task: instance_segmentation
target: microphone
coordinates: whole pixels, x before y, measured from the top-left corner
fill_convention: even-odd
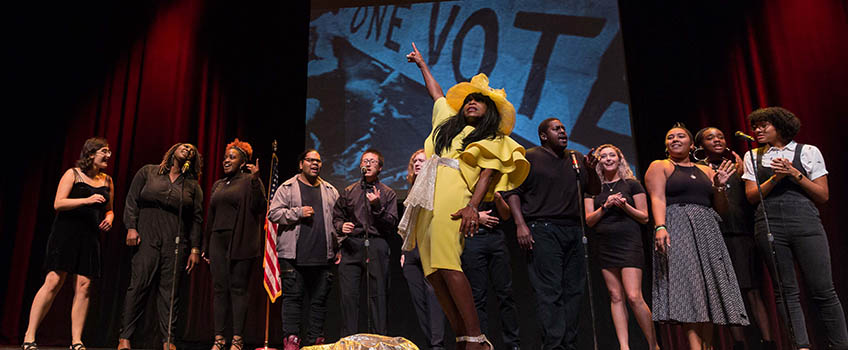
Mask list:
[[[575,171],[579,174],[580,172],[580,167],[576,157],[575,152],[570,152],[571,157],[572,161],[572,166]]]
[[[360,169],[362,176],[362,186],[366,191],[371,192],[371,190],[373,186],[373,184],[368,183],[366,179],[366,174],[368,171],[367,167],[364,166],[360,168]]]
[[[181,173],[183,173],[183,174],[187,172],[190,166],[191,162],[190,160],[186,160],[182,167]]]
[[[755,138],[742,132],[743,131],[736,131],[734,134],[737,138],[752,142],[756,142]]]

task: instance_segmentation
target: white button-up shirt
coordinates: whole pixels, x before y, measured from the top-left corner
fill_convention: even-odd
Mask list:
[[[817,178],[828,174],[823,157],[820,151],[815,145],[804,144],[800,154],[800,162],[807,174],[809,179],[813,180]],[[799,145],[794,141],[792,141],[781,148],[773,147],[769,147],[762,156],[762,165],[765,167],[770,167],[774,158],[787,158],[789,162],[793,162],[796,148]],[[751,160],[751,152],[745,152],[744,159],[745,171],[742,177],[744,180],[755,181],[755,176]],[[754,151],[758,153],[760,149],[759,148]]]

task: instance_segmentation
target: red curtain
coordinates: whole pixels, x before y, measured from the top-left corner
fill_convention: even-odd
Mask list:
[[[61,134],[63,139],[47,141],[56,145],[51,154],[38,159],[34,167],[42,169],[23,183],[18,226],[11,259],[11,273],[3,305],[0,337],[3,343],[17,343],[26,326],[21,313],[28,312],[33,295],[44,279],[37,265],[43,257],[43,245],[50,231],[53,213],[50,206],[58,179],[65,169],[73,165],[86,138],[97,135],[107,138],[114,153],[107,171],[114,179],[115,193],[113,230],[100,236],[105,257],[100,280],[91,287],[92,303],[90,308],[85,338],[92,342],[110,346],[117,338],[121,300],[129,279],[128,258],[130,251],[125,245],[122,216],[126,191],[137,169],[146,164],[160,162],[162,156],[171,145],[178,142],[192,142],[206,158],[201,186],[208,189],[214,180],[225,142],[224,125],[225,121],[224,102],[216,75],[211,71],[207,57],[199,53],[198,31],[204,4],[203,0],[183,0],[157,8],[148,29],[125,50],[105,74],[100,87],[91,91],[74,110]],[[38,339],[41,344],[66,344],[70,330],[68,311],[72,298],[72,288],[66,285],[39,329]],[[199,293],[190,300],[189,313],[197,309],[197,304],[211,305],[210,289],[200,286],[191,289]],[[191,277],[191,283],[209,283],[208,268],[203,266]],[[192,318],[192,322],[206,322],[187,329],[211,329],[211,318]]]
[[[0,344],[19,344],[27,326],[31,301],[44,280],[44,249],[55,213],[52,207],[56,186],[62,173],[74,164],[85,139],[94,136],[106,136],[114,153],[106,172],[114,178],[115,192],[113,230],[101,235],[102,277],[91,285],[91,302],[83,338],[90,347],[112,347],[117,342],[124,293],[129,282],[131,249],[126,246],[122,216],[127,189],[136,171],[145,164],[159,163],[167,148],[178,142],[194,143],[205,159],[199,184],[206,192],[220,176],[225,144],[237,137],[252,144],[264,181],[268,181],[271,140],[279,140],[280,176],[291,174],[304,143],[305,81],[309,3],[239,3],[211,0],[146,1],[142,2],[100,2],[59,4],[47,11],[36,4],[18,4],[8,9],[9,21],[0,21],[5,33],[13,33],[6,42],[15,51],[3,72],[13,90],[2,95],[11,101],[4,112],[17,117],[24,126],[8,130],[10,150],[21,150],[16,165],[4,173],[0,188],[0,265],[0,279],[8,282],[0,291]],[[180,340],[208,344],[212,339],[212,290],[208,264],[202,263],[188,279],[181,318],[185,321]],[[66,283],[37,332],[38,344],[66,346],[70,332],[69,314],[74,290]],[[245,337],[248,344],[260,344],[264,338],[265,293],[261,283],[261,268],[258,263],[251,276],[250,305]],[[151,348],[158,346],[158,326],[151,302],[133,343],[134,347]],[[271,310],[271,340],[280,340],[279,302]]]
[[[640,151],[640,164],[644,170],[651,160],[660,158],[662,137],[674,121],[684,121],[693,132],[705,126],[717,126],[727,134],[737,130],[752,132],[746,116],[756,108],[771,106],[782,106],[794,112],[804,124],[795,140],[818,146],[824,155],[829,173],[830,202],[820,207],[821,217],[829,238],[833,277],[837,291],[844,303],[848,292],[845,252],[848,244],[844,234],[846,204],[839,198],[848,191],[843,179],[848,170],[841,151],[843,141],[835,129],[848,109],[848,5],[843,1],[778,0],[766,1],[663,5],[621,2],[636,130]],[[771,283],[765,270],[766,279],[762,295],[769,310],[771,329],[782,349],[790,349],[784,330],[779,326]],[[659,330],[664,348],[683,349],[689,346],[685,337],[677,327],[661,326]],[[809,308],[807,314],[808,329],[814,348],[825,348],[825,337],[815,319],[815,308]],[[732,343],[728,333],[720,330],[716,348],[730,348]],[[737,151],[747,151],[747,146],[735,139],[730,146]]]

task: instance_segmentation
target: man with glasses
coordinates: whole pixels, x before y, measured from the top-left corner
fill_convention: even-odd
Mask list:
[[[338,248],[338,236],[333,226],[333,208],[339,196],[337,190],[330,184],[319,177],[322,163],[320,154],[312,148],[302,153],[298,159],[300,172],[279,186],[269,207],[268,217],[270,221],[279,224],[278,230],[279,234],[276,245],[281,273],[282,287],[284,350],[295,350],[301,347],[300,325],[302,317],[301,308],[305,291],[310,297],[309,323],[303,345],[319,345],[324,343],[324,322],[327,311],[326,303],[332,284],[331,266]]]
[[[383,157],[379,151],[370,148],[362,154],[360,161],[362,179],[345,188],[335,205],[333,213],[333,224],[341,239],[341,259],[338,269],[341,294],[342,324],[341,337],[357,333],[360,298],[360,282],[363,275],[368,274],[366,290],[368,299],[369,316],[367,332],[386,335],[387,331],[387,292],[389,273],[389,247],[385,238],[394,233],[398,222],[396,194],[392,189],[379,181],[378,176],[383,166]]]

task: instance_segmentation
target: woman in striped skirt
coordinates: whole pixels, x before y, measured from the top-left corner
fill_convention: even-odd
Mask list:
[[[692,163],[689,152],[694,148],[692,134],[679,122],[667,132],[665,142],[668,158],[652,162],[645,176],[647,190],[651,199],[651,208],[655,223],[655,250],[653,256],[653,320],[660,322],[680,324],[686,333],[691,349],[712,349],[713,325],[745,325],[749,324],[735,274],[718,223],[719,217],[713,207],[721,211],[727,208],[727,200],[724,190],[727,181],[734,170],[733,162],[725,161],[715,171],[709,167]]]

